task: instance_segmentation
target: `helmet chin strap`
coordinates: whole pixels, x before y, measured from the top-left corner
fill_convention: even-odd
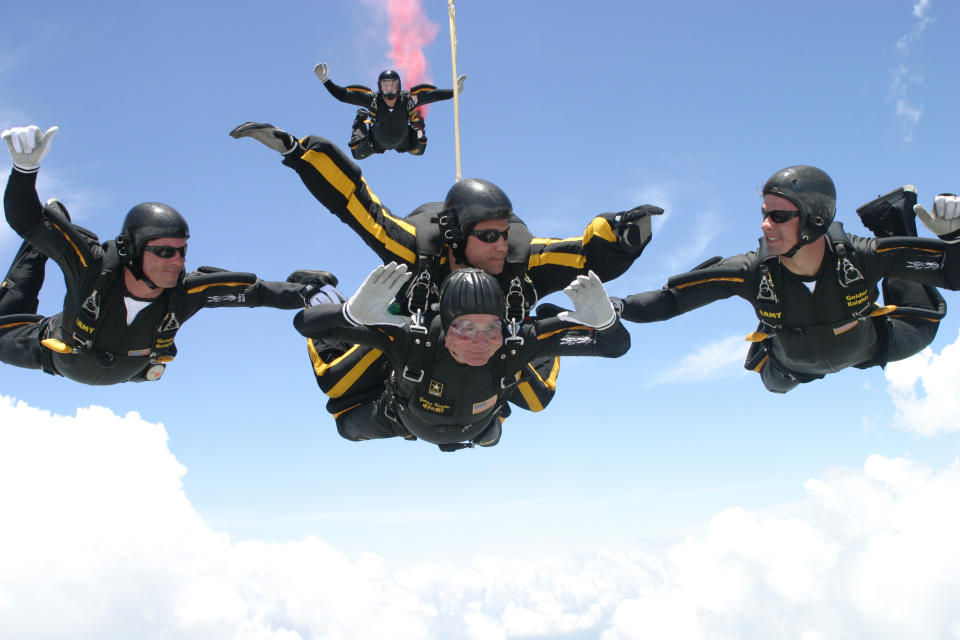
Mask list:
[[[129,265],[125,268],[127,268],[136,280],[144,283],[152,290],[160,288],[146,276],[142,269],[134,269]]]
[[[793,258],[798,251],[807,243],[802,241],[798,241],[793,247],[782,255],[782,257]]]

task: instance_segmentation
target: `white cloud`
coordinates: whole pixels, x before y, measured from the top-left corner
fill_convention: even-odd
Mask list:
[[[7,636],[26,640],[57,637],[300,640],[311,638],[461,638],[479,640],[573,635],[614,640],[649,638],[709,639],[714,638],[769,637],[820,640],[848,638],[960,637],[960,556],[954,552],[960,532],[960,511],[949,507],[960,501],[960,462],[938,472],[910,460],[869,456],[862,470],[838,468],[805,483],[809,504],[791,507],[800,515],[772,517],[732,506],[713,517],[703,536],[690,538],[662,550],[591,554],[533,561],[495,557],[472,558],[466,544],[463,566],[422,563],[391,572],[374,552],[350,558],[314,536],[281,544],[247,541],[235,542],[208,527],[186,499],[181,482],[186,470],[168,451],[164,426],[146,423],[135,412],[122,417],[100,407],[80,409],[75,416],[54,416],[0,395],[0,626]]]
[[[739,378],[747,371],[742,366],[750,345],[740,336],[731,336],[724,339],[701,346],[695,352],[683,357],[675,367],[657,375],[656,383],[691,382],[696,381]]]
[[[892,71],[889,86],[890,97],[895,102],[895,110],[903,133],[904,141],[909,143],[913,139],[913,134],[923,114],[923,106],[914,105],[910,100],[910,93],[913,87],[923,82],[923,75],[902,61]],[[914,45],[920,41],[923,34],[932,21],[928,14],[930,4],[930,0],[918,0],[913,4],[912,13],[916,19],[910,31],[899,38],[895,46],[896,53],[902,58],[908,58]]]
[[[888,364],[884,371],[888,382],[888,391],[896,406],[894,423],[897,427],[927,436],[960,431],[960,336],[957,341],[945,347],[940,354],[936,354],[929,348],[910,358]]]

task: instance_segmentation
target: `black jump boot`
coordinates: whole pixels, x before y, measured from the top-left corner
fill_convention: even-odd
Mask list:
[[[889,237],[902,236],[917,237],[917,231],[915,215],[913,208],[917,201],[917,192],[914,186],[906,185],[879,197],[859,207],[857,211],[864,225],[878,237]]]

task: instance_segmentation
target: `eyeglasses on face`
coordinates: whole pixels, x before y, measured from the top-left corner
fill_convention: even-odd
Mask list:
[[[496,229],[486,229],[482,230],[471,230],[470,235],[477,238],[485,243],[496,243],[501,236],[507,242],[508,238],[509,229],[501,231]]]
[[[772,222],[779,224],[784,223],[794,218],[799,216],[799,211],[795,211],[777,210],[769,211],[762,209],[762,213],[763,219],[770,218]]]
[[[153,246],[145,246],[144,250],[153,254],[162,259],[168,259],[173,258],[179,251],[180,256],[185,258],[187,248],[186,245],[180,247],[176,247],[163,245],[155,245]]]
[[[450,328],[451,332],[463,339],[468,340],[474,340],[480,337],[486,340],[492,340],[502,336],[502,323],[498,320],[482,323],[477,323],[465,320],[456,320],[451,323]]]

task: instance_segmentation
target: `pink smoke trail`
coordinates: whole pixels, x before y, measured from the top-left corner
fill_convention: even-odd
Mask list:
[[[439,30],[439,26],[428,20],[422,6],[422,0],[388,0],[387,5],[389,20],[389,42],[391,46],[390,57],[401,76],[404,88],[408,89],[417,84],[429,81],[430,76],[426,59],[422,49],[433,42]],[[426,105],[419,108],[422,115],[426,116]]]

